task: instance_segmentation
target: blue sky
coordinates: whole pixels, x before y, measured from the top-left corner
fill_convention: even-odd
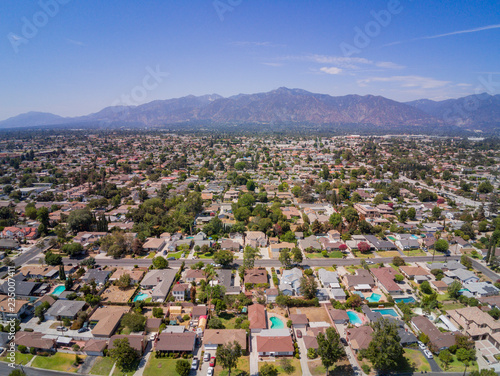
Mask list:
[[[428,2],[404,0],[377,1],[221,0],[169,0],[165,1],[93,0],[3,0],[0,5],[0,120],[28,111],[43,111],[65,116],[85,115],[114,104],[139,104],[159,99],[215,93],[225,96],[268,91],[283,86],[333,95],[360,94],[381,95],[401,102],[423,98],[439,99],[454,98],[478,92],[498,94],[500,88],[483,82],[500,82],[500,5],[499,1],[457,0]]]

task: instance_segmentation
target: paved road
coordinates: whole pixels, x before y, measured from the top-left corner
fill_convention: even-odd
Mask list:
[[[46,370],[36,369],[28,367],[22,367],[22,368],[27,376],[58,376],[67,375],[69,374],[65,372],[61,372]],[[9,375],[9,373],[14,369],[10,367],[9,367],[8,363],[0,362],[0,375],[5,376]]]
[[[37,244],[33,245],[31,248],[20,255],[14,260],[15,262],[16,267],[26,264],[32,259],[39,253],[49,248],[48,243],[49,243],[50,237],[43,238],[45,239],[44,240],[46,245],[44,248],[39,248]]]
[[[142,266],[148,266],[152,264],[152,259],[106,259],[96,259],[98,265],[103,266],[131,266],[135,265]],[[361,263],[361,259],[309,259],[304,261],[301,265],[306,266],[330,266],[334,264],[340,266],[353,265],[357,265]],[[169,265],[172,267],[179,267],[184,262],[187,266],[201,261],[207,264],[213,262],[211,259],[198,259],[196,260],[177,260],[169,261]],[[279,260],[261,260],[255,260],[255,265],[261,267],[278,267],[282,266]],[[416,257],[403,257],[404,260],[410,262],[424,262],[433,260],[433,256],[418,256]],[[435,256],[433,261],[459,260],[459,257],[455,256]],[[390,263],[394,259],[391,257],[384,258],[371,259],[374,263]],[[79,262],[79,260],[71,259],[63,259],[64,264],[75,264]],[[234,260],[234,266],[238,266],[242,264],[243,260]]]
[[[494,282],[496,282],[499,278],[500,280],[500,275],[492,271],[491,269],[487,268],[485,264],[477,261],[477,260],[472,259],[472,263],[474,268],[482,273],[489,278]]]

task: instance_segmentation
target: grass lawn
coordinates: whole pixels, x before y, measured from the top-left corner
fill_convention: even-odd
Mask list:
[[[249,356],[245,356],[240,358],[239,357],[238,363],[236,369],[232,369],[231,371],[231,375],[236,376],[245,375],[249,375],[250,370],[249,363]],[[223,370],[221,366],[217,365],[216,366],[214,372],[215,375],[222,376],[227,376],[228,374],[228,370]]]
[[[397,251],[379,251],[376,253],[382,257],[392,257],[401,256],[401,254]]]
[[[356,270],[360,268],[360,266],[345,266],[345,268],[350,274],[354,274]]]
[[[139,360],[136,360],[133,366],[132,365],[132,369],[126,372],[123,371],[117,367],[116,366],[112,376],[133,376],[137,369],[139,364]],[[155,355],[151,356],[154,357],[154,356]]]
[[[144,371],[144,376],[154,376],[173,375],[177,375],[175,368],[177,359],[167,358],[155,358],[154,354],[151,355]]]
[[[437,299],[440,302],[454,300],[450,298],[448,293],[446,292],[443,294],[438,294]]]
[[[236,320],[237,316],[235,314],[231,313],[221,312],[218,316],[219,318],[222,322],[226,329],[234,329],[236,324]]]
[[[353,373],[350,370],[351,366],[347,360],[343,360],[336,363],[335,367],[330,367],[329,375],[334,376],[341,376],[351,374]],[[309,361],[308,364],[310,372],[313,376],[322,376],[326,374],[326,369],[322,364],[320,358],[318,358],[313,361]]]
[[[462,304],[457,302],[458,303],[442,304],[444,305],[440,308],[443,310],[448,311],[446,310],[451,310],[465,308],[465,305]]]
[[[405,357],[409,360],[410,365],[412,366],[413,372],[430,372],[431,370],[429,363],[425,357],[419,350],[409,349],[404,349],[405,353]]]
[[[156,253],[157,252],[150,252],[147,256],[146,258],[151,259],[155,257]]]
[[[34,356],[30,354],[29,353],[25,354],[19,352],[15,352],[15,363],[17,364],[26,365]],[[10,360],[5,356],[0,357],[0,361],[7,362],[11,363],[10,362]],[[6,353],[7,355],[10,353]]]
[[[203,253],[195,254],[197,258],[202,259],[209,259],[213,258],[213,253],[209,253],[211,252],[207,253]]]
[[[79,367],[74,367],[73,364],[75,360],[75,354],[58,353],[54,354],[55,355],[45,357],[43,356],[37,356],[33,361],[32,366],[34,367],[48,369],[58,371],[73,373],[77,371]],[[80,355],[81,360],[85,359],[86,356]]]
[[[165,257],[165,258],[176,257],[174,258],[179,259],[183,253],[186,253],[183,251],[180,251],[178,252],[171,253],[170,251]],[[187,252],[186,255],[188,254]]]
[[[353,253],[356,258],[367,259],[371,258],[375,258],[375,255],[373,251],[368,252],[366,253],[362,253],[358,251],[353,251]]]
[[[457,360],[455,356],[453,356],[453,361],[450,363],[446,372],[463,372],[465,368],[465,365],[461,362]],[[477,362],[471,362],[471,363],[467,368],[467,372],[471,372],[475,370],[478,370],[478,367]],[[445,369],[443,364],[440,360],[438,356],[435,356],[434,359],[437,363],[441,369]]]
[[[105,376],[109,375],[110,372],[114,363],[113,359],[109,357],[99,357],[94,364],[90,371],[90,374],[94,375]]]
[[[323,253],[311,253],[307,254],[307,258],[343,258],[343,253],[340,251],[331,251],[333,252],[329,252],[326,257],[321,254]]]
[[[403,251],[403,254],[406,256],[411,256],[409,257],[416,256],[426,256],[427,254],[427,253],[420,249],[417,249],[413,250],[407,250]]]
[[[300,360],[292,357],[291,362],[294,367],[295,367],[295,371],[293,372],[294,373],[288,374],[290,376],[301,376],[302,374],[301,366],[300,364]],[[273,365],[277,368],[279,376],[280,375],[287,375],[283,370],[280,364],[280,360],[278,360],[274,362],[259,362],[259,369],[266,363],[272,364]]]

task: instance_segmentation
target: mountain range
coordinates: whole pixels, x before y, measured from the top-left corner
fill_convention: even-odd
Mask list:
[[[450,125],[470,129],[497,129],[500,125],[500,95],[479,94],[456,99],[437,101],[425,99],[403,103],[380,96],[366,95],[333,96],[313,93],[299,89],[289,89],[283,87],[269,92],[253,94],[241,94],[225,98],[215,94],[199,96],[190,95],[185,97],[163,100],[157,100],[137,106],[121,106],[107,107],[96,113],[78,117],[64,117],[44,112],[28,112],[0,122],[0,128],[34,127],[97,124],[101,127],[132,124],[140,126],[157,127],[186,123],[203,124],[261,124],[270,128],[275,124],[307,124],[340,126],[345,125],[354,125],[376,127],[433,127]]]

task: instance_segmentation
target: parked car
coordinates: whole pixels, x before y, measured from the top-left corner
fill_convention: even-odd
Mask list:
[[[156,337],[157,333],[152,333],[149,338],[150,341],[154,341]]]
[[[345,346],[348,346],[347,340],[344,338],[340,338],[341,343]]]
[[[425,344],[423,342],[419,341],[418,342],[418,346],[423,350],[425,350],[427,348]]]
[[[83,327],[79,329],[78,330],[78,331],[76,332],[81,333],[88,331],[88,328]]]
[[[63,326],[57,326],[56,330],[61,331],[67,331],[68,329],[67,327]]]
[[[297,336],[297,338],[302,338],[302,334],[301,330],[297,330],[296,332]]]
[[[429,359],[432,359],[433,357],[433,355],[431,351],[429,350],[424,350],[424,352],[425,356]]]
[[[173,257],[170,257],[166,260],[176,260],[176,258],[172,256]]]
[[[209,367],[207,371],[207,376],[213,376],[214,370],[214,368],[213,367]]]
[[[211,356],[211,354],[207,352],[205,352],[203,359],[204,362],[206,362],[210,360]]]
[[[195,372],[198,368],[199,361],[197,357],[194,357],[192,361],[191,368],[191,370],[195,370]]]
[[[211,357],[209,366],[211,367],[215,367],[216,359],[215,357]]]
[[[369,260],[368,261],[367,259],[366,264],[374,264],[374,262]]]

